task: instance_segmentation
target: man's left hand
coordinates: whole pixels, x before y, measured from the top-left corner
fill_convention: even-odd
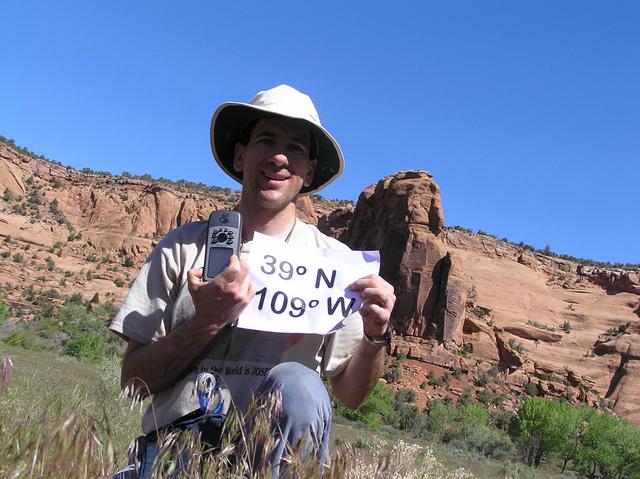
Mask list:
[[[369,275],[355,281],[348,286],[349,289],[360,294],[363,304],[359,312],[363,320],[364,333],[371,338],[378,339],[382,337],[386,331],[396,299],[393,286],[378,275]]]

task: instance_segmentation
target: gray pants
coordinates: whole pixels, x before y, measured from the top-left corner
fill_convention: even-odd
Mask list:
[[[263,394],[278,390],[282,393],[282,413],[278,425],[281,432],[280,440],[271,459],[271,463],[274,477],[279,477],[280,464],[287,445],[297,445],[301,440],[304,447],[299,453],[305,458],[314,453],[321,464],[328,464],[329,454],[329,439],[332,415],[330,400],[328,394],[317,373],[298,363],[290,362],[278,365],[271,369],[259,388],[258,393]]]
[[[279,477],[281,461],[288,445],[304,444],[304,448],[297,452],[305,458],[315,454],[320,464],[328,464],[329,454],[329,439],[332,417],[331,404],[327,391],[316,372],[296,362],[287,362],[276,366],[269,372],[259,387],[257,393],[265,396],[274,391],[280,391],[282,398],[282,413],[275,428],[275,434],[280,435],[276,448],[270,459],[274,478]],[[155,442],[148,442],[139,474],[131,466],[117,473],[112,479],[146,479],[151,477],[152,468],[157,452]]]

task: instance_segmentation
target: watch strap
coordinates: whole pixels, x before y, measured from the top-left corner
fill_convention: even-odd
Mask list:
[[[392,335],[394,331],[394,328],[389,320],[387,323],[387,328],[385,332],[381,338],[377,339],[373,338],[369,336],[363,330],[363,336],[366,341],[370,344],[376,346],[380,346],[385,345],[387,346],[391,344]]]

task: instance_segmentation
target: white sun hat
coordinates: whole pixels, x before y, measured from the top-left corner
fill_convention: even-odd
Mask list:
[[[287,85],[280,85],[269,90],[259,92],[249,103],[227,102],[220,105],[216,110],[212,118],[210,130],[210,143],[215,160],[225,173],[242,184],[242,172],[236,172],[233,166],[235,146],[245,125],[262,117],[275,115],[302,121],[307,124],[317,143],[317,164],[313,180],[310,185],[301,189],[301,194],[315,193],[332,182],[341,175],[344,168],[344,160],[342,152],[336,140],[321,124],[317,111],[310,97]]]

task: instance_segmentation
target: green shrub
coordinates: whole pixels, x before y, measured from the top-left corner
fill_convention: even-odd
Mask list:
[[[437,388],[442,386],[445,384],[444,383],[441,377],[437,377],[435,373],[431,370],[428,374],[427,378],[430,384]]]
[[[27,203],[34,206],[37,205],[43,204],[43,200],[42,196],[38,190],[34,188],[29,191],[29,192],[27,196]]]
[[[408,431],[413,428],[415,421],[419,414],[418,408],[412,404],[416,398],[416,393],[412,389],[404,388],[397,391],[393,399],[392,408],[389,413],[385,416],[385,422],[402,431]]]
[[[54,198],[49,205],[49,211],[53,214],[55,215],[60,213],[60,211],[58,207],[59,206],[58,203],[57,199]]]
[[[33,335],[26,331],[19,331],[12,334],[3,340],[7,344],[12,346],[16,346],[31,350],[36,349],[36,341]]]
[[[407,388],[402,388],[396,392],[394,396],[393,403],[395,405],[406,403],[411,403],[415,401],[416,397],[416,393],[414,390]]]
[[[539,329],[551,332],[555,332],[556,328],[555,327],[551,327],[541,323],[534,321],[530,320],[526,322],[528,323],[527,324]]]
[[[405,355],[399,354],[394,360],[393,362],[386,370],[383,374],[383,378],[390,384],[392,383],[399,382],[401,378],[401,365]]]
[[[91,333],[79,333],[78,335],[67,342],[64,347],[64,353],[80,360],[86,360],[92,362],[98,362],[104,357],[105,347],[104,341],[101,337]]]
[[[416,420],[420,414],[419,409],[413,404],[404,402],[395,404],[393,408],[385,417],[385,422],[397,429],[403,431],[410,431],[414,429]]]
[[[461,395],[459,399],[459,404],[462,406],[469,404],[473,401],[473,394],[470,388],[466,387]]]
[[[4,192],[2,197],[4,201],[11,202],[14,198],[15,197],[13,193],[7,188],[5,188]]]
[[[494,392],[493,394],[492,392],[485,389],[484,389],[479,392],[478,397],[478,401],[485,405],[487,405],[492,401]]]
[[[529,382],[525,387],[525,392],[530,396],[537,396],[538,394],[538,388],[536,384],[532,382]]]
[[[31,326],[34,334],[39,337],[51,340],[58,333],[63,332],[62,327],[59,322],[53,319],[49,318],[44,318],[33,322]]]
[[[484,456],[503,461],[509,459],[515,458],[516,454],[516,448],[510,437],[506,432],[487,425],[482,425],[473,427],[467,429],[463,440],[459,441],[465,449],[478,452]]]
[[[360,422],[373,429],[379,428],[383,423],[383,418],[391,411],[393,399],[393,393],[391,389],[382,382],[378,382],[363,404],[357,410],[352,410],[338,404],[337,411],[339,414],[347,419]]]
[[[65,305],[70,304],[75,304],[79,305],[83,303],[83,298],[81,293],[77,292],[68,297],[66,301],[65,300]]]
[[[477,378],[475,382],[476,385],[480,387],[485,387],[491,382],[491,378],[488,374],[483,371],[480,371]]]
[[[514,412],[497,409],[492,411],[490,419],[492,424],[498,428],[504,431],[508,431],[511,422],[514,416]]]
[[[0,325],[1,327],[4,323],[8,309],[8,306],[2,298],[0,298]]]
[[[447,404],[440,400],[432,400],[425,411],[417,417],[413,429],[413,433],[419,437],[432,437],[443,440],[448,430],[452,428],[459,420],[459,410],[453,405]]]

